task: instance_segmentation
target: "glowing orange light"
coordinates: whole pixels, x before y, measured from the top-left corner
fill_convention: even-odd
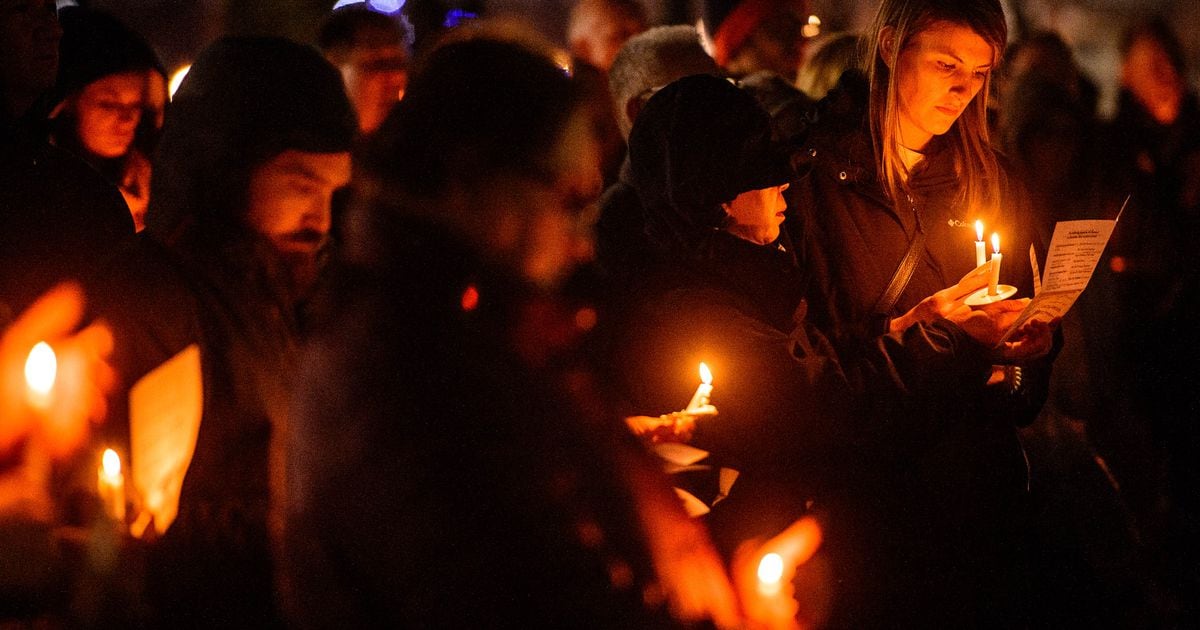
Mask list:
[[[998,233],[993,233],[991,237],[991,241],[994,253],[999,255],[1000,251],[999,237]]]
[[[104,451],[102,457],[102,466],[104,474],[110,478],[116,478],[121,475],[121,461],[119,456],[113,449],[109,448]]]
[[[588,331],[594,328],[598,319],[595,309],[585,307],[578,310],[575,315],[574,322],[577,328],[584,331]]]
[[[807,23],[802,26],[801,33],[803,37],[810,38],[815,37],[820,34],[821,21],[817,15],[809,15],[807,21]]]
[[[113,449],[109,448],[103,452],[101,459],[101,465],[98,471],[97,489],[99,498],[107,516],[118,523],[123,523],[126,515],[126,502],[124,477],[122,473],[122,464],[119,456]]]
[[[976,220],[975,224],[975,228],[977,236],[977,240],[982,242],[984,238],[983,234],[984,228],[983,222],[980,220]]]
[[[468,285],[461,296],[461,306],[464,311],[471,311],[478,307],[480,296],[478,290],[474,285]]]
[[[700,377],[702,382],[707,385],[711,385],[712,381],[712,374],[709,368],[705,363],[701,362],[699,365],[699,371]]]
[[[48,403],[48,397],[54,386],[57,376],[57,358],[55,352],[47,342],[39,342],[31,349],[24,367],[24,373],[31,403],[42,408]]]
[[[779,590],[784,571],[784,562],[782,556],[777,553],[769,553],[764,555],[760,561],[757,569],[758,585],[758,590],[764,594],[774,594]]]
[[[192,64],[185,64],[174,71],[171,76],[168,83],[168,92],[169,98],[173,100],[174,95],[182,82],[190,70]]]

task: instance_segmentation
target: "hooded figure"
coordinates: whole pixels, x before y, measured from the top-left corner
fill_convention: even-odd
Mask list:
[[[150,177],[149,161],[161,124],[167,89],[166,75],[155,53],[141,36],[109,14],[80,7],[67,7],[60,12],[59,18],[63,28],[60,69],[55,92],[60,101],[52,114],[52,133],[55,144],[76,154],[122,190],[138,230],[142,229],[148,200]]]
[[[185,476],[175,521],[151,550],[147,586],[157,622],[203,623],[262,626],[276,623],[270,549],[280,523],[269,512],[284,490],[277,442],[285,429],[288,384],[303,326],[301,311],[328,248],[333,195],[349,179],[349,151],[357,126],[337,72],[313,49],[281,39],[246,38],[219,40],[199,57],[172,102],[156,159],[146,239],[99,293],[106,298],[105,317],[112,321],[118,350],[115,362],[126,388],[190,344],[199,345],[203,391],[203,412],[195,449]],[[118,410],[125,404],[127,389],[112,402]]]
[[[133,223],[116,190],[73,155],[50,145],[47,140],[46,117],[50,105],[49,93],[57,73],[61,31],[52,5],[28,3],[24,10],[4,11],[0,16],[0,322],[7,322],[57,282],[70,278],[79,278],[99,267],[133,234]]]

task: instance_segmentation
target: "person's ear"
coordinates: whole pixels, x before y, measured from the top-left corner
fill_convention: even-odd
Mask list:
[[[880,31],[878,35],[878,47],[879,53],[883,61],[889,70],[893,68],[896,52],[895,27],[891,26],[884,26]]]

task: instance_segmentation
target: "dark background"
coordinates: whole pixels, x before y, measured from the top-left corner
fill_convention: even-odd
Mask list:
[[[1130,22],[1157,14],[1165,15],[1184,44],[1188,59],[1190,84],[1200,87],[1200,0],[1004,0],[1014,36],[1032,29],[1056,30],[1073,46],[1079,62],[1101,89],[1100,114],[1111,115],[1119,65],[1118,41]],[[92,5],[109,9],[148,37],[170,70],[188,62],[204,45],[222,34],[271,34],[287,36],[300,41],[312,41],[323,16],[333,5],[335,0],[91,0]],[[411,2],[440,2],[445,5],[481,8],[487,13],[514,13],[524,16],[553,40],[563,41],[567,17],[574,0],[407,0]],[[821,18],[824,30],[865,30],[879,0],[809,0],[812,12]],[[643,0],[653,23],[674,23],[695,20],[699,0]]]

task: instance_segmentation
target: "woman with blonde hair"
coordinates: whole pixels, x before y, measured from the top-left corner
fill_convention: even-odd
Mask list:
[[[790,224],[812,276],[808,291],[809,317],[833,339],[874,335],[944,318],[959,309],[974,287],[976,220],[999,235],[1005,256],[1000,280],[1030,294],[1029,247],[1039,229],[989,143],[986,115],[989,76],[1002,54],[1008,32],[999,0],[883,0],[869,36],[865,75],[850,72],[817,107],[813,131],[792,162],[809,166],[808,173],[791,190],[790,206],[800,211]],[[1045,399],[1053,344],[1052,327],[1041,325],[1021,331],[1039,350],[1014,365],[997,366],[965,387],[958,399],[943,404],[921,398],[915,391],[894,410],[898,417],[942,431],[919,447],[924,434],[891,446],[892,459],[870,463],[893,487],[887,536],[893,566],[884,591],[894,598],[884,609],[913,611],[904,626],[944,627],[1022,624],[1026,616],[1025,514],[1029,479],[1016,427],[1033,421]],[[1005,300],[987,308],[1011,311],[1022,309],[1025,300]]]

